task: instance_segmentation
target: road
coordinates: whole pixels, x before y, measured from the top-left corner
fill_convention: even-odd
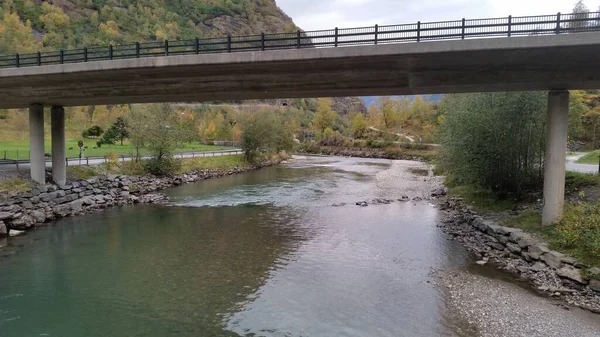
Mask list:
[[[587,153],[579,152],[575,153],[567,156],[567,162],[566,167],[567,171],[571,171],[585,173],[598,173],[599,169],[598,165],[594,164],[579,164],[575,162]]]
[[[232,149],[230,150],[209,151],[201,152],[189,152],[175,155],[176,158],[212,157],[218,156],[239,154],[243,153],[241,149]],[[85,159],[71,158],[68,159],[68,166],[91,165],[98,165],[106,162],[106,159],[99,157]],[[0,161],[0,172],[4,175],[12,173],[17,173],[17,166],[15,161]],[[30,168],[29,161],[20,161],[18,167],[19,171],[28,172]],[[128,161],[132,160],[132,156],[119,156],[119,161]],[[46,168],[51,168],[52,164],[51,160],[46,160]],[[143,156],[142,158],[146,159],[150,158],[150,156]]]

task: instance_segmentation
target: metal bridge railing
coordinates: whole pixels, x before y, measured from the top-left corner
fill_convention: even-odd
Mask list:
[[[245,36],[229,36],[217,38],[139,43],[75,49],[0,56],[0,68],[10,68],[99,61],[106,60],[141,58],[161,56],[235,52],[309,48],[318,48],[412,42],[493,37],[508,37],[530,35],[548,35],[595,31],[600,31],[600,12],[557,14],[549,15],[476,19],[433,22],[419,22],[410,24],[392,25],[312,31],[299,31],[291,33],[264,34]]]

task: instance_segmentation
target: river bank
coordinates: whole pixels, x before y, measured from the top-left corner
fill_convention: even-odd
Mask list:
[[[5,194],[0,196],[0,237],[16,236],[33,229],[50,224],[55,220],[67,217],[85,214],[109,207],[138,203],[159,203],[165,201],[165,196],[156,192],[167,188],[197,181],[222,177],[251,171],[278,164],[278,160],[240,167],[236,166],[228,169],[214,168],[203,170],[194,170],[190,172],[169,177],[159,177],[151,175],[133,176],[114,174],[101,175],[87,179],[79,179],[71,181],[62,186],[51,184],[34,186],[31,190],[17,193]],[[0,248],[8,243],[4,238],[0,243]]]
[[[397,146],[382,148],[358,147],[325,146],[312,145],[301,148],[297,153],[304,154],[310,154],[336,156],[362,158],[386,159],[401,160],[407,160],[422,161],[431,159],[435,152],[435,151],[425,149],[421,150],[415,149],[407,149]]]
[[[442,230],[450,235],[475,255],[480,265],[489,265],[515,276],[528,284],[539,294],[549,298],[564,306],[574,306],[600,314],[600,281],[593,279],[600,275],[600,270],[596,268],[591,268],[569,256],[549,249],[548,244],[537,236],[526,232],[520,229],[502,226],[493,220],[482,217],[465,204],[461,198],[451,197],[441,203],[440,207],[444,212],[444,220],[438,225]]]

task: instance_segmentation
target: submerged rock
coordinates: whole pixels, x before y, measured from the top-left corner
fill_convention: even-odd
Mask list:
[[[369,206],[367,205],[369,204],[365,201],[358,201],[360,202],[356,202],[356,205],[363,207]]]

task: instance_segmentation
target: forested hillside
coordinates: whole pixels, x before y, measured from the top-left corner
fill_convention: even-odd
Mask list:
[[[116,44],[143,41],[186,39],[198,37],[220,37],[228,34],[241,35],[288,31],[294,31],[298,29],[290,18],[277,7],[274,0],[44,0],[3,0],[0,9],[0,53],[27,52],[96,45]]]

